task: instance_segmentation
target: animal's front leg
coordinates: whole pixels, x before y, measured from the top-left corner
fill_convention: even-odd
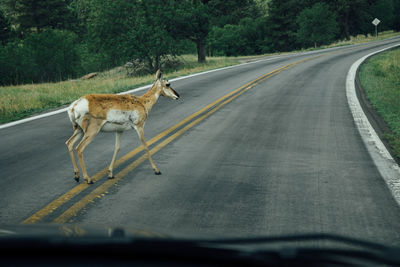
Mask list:
[[[144,135],[143,127],[137,126],[134,127],[137,132],[139,137],[146,152],[151,165],[156,175],[160,175],[161,173],[156,166],[153,161],[151,157],[151,155],[148,148]]]
[[[113,157],[108,170],[109,174],[108,178],[111,179],[113,179],[114,178],[113,173],[113,169],[116,157],[118,152],[120,148],[120,143],[121,137],[123,132],[116,132],[116,137],[115,148],[114,152]]]

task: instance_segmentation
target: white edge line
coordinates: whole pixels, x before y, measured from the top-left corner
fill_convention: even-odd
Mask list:
[[[350,108],[357,128],[367,149],[375,164],[379,172],[385,181],[393,196],[400,206],[400,168],[383,143],[370,123],[361,106],[356,93],[355,82],[356,74],[359,67],[368,57],[400,45],[400,43],[392,46],[379,50],[362,57],[352,64],[347,75],[346,82],[346,93],[348,104]]]
[[[205,74],[214,72],[228,69],[250,64],[258,63],[258,62],[271,60],[283,57],[289,57],[294,55],[292,54],[288,54],[290,55],[282,55],[254,61],[243,63],[231,66],[215,69],[202,72],[188,75],[171,79],[170,81],[176,81],[185,79]],[[51,116],[61,113],[66,112],[68,108],[64,108],[49,112],[48,112],[23,119],[0,125],[0,130],[35,120]],[[153,84],[149,84],[144,86],[123,92],[117,94],[119,95],[124,94],[130,94],[150,88],[150,86]],[[313,52],[315,51],[310,51]]]
[[[34,116],[23,119],[0,125],[0,129],[2,129],[14,126],[20,124],[35,120],[42,118],[47,117],[67,111],[67,108],[64,108],[57,110]]]

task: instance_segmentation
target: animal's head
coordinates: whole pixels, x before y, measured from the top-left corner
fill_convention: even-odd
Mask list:
[[[162,79],[162,74],[160,70],[159,69],[156,73],[156,82],[161,88],[161,95],[172,99],[177,99],[180,97],[178,93],[173,89],[168,81],[169,80]]]

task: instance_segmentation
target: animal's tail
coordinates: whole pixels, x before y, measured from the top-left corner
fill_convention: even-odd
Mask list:
[[[75,114],[74,109],[76,105],[76,102],[79,100],[74,101],[69,107],[68,106],[67,112],[70,120],[73,126],[73,128],[75,131],[78,127],[78,123],[76,122],[76,118]]]

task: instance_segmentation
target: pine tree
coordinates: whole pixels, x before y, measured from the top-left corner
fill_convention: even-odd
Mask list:
[[[28,32],[35,31],[39,34],[44,28],[60,29],[65,28],[68,20],[69,13],[66,0],[43,0],[39,1],[35,0],[18,0],[15,5],[15,9],[17,16],[17,22],[22,33],[26,33]]]
[[[346,40],[350,40],[350,35],[358,34],[363,32],[363,26],[367,23],[366,21],[367,17],[365,12],[368,10],[368,5],[369,5],[367,0],[333,0],[329,1],[329,5],[335,10],[338,16],[338,20],[341,31],[341,36],[346,38]]]
[[[187,39],[195,43],[196,45],[198,57],[198,62],[205,62],[206,58],[206,39],[213,26],[223,27],[228,24],[239,25],[240,20],[245,17],[251,17],[255,18],[257,14],[256,3],[252,0],[233,0],[229,1],[221,0],[181,0],[176,7],[177,15],[173,18],[176,26],[175,30],[172,32],[178,37]]]
[[[9,21],[8,20],[4,15],[2,11],[0,9],[0,44],[5,45],[10,37],[11,30]]]
[[[268,19],[269,32],[267,42],[272,51],[289,51],[295,48],[296,42],[296,34],[298,27],[296,20],[297,15],[301,12],[302,9],[309,7],[303,2],[307,1],[283,0],[271,0],[268,6],[268,10],[269,14]]]
[[[336,14],[330,10],[328,5],[320,2],[315,4],[310,8],[306,8],[298,15],[296,20],[299,26],[299,29],[296,35],[299,42],[306,46],[314,45],[315,46],[329,43],[334,40],[338,31],[338,26],[336,20]]]

